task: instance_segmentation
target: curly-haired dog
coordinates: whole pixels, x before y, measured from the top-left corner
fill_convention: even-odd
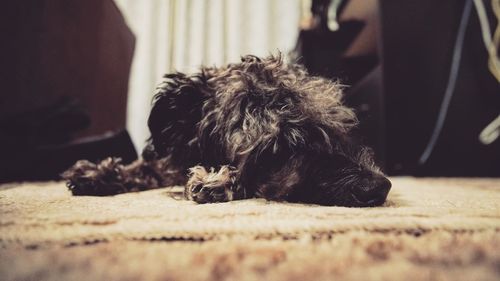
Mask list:
[[[358,123],[353,111],[342,104],[342,93],[339,84],[323,78],[309,76],[303,68],[297,65],[284,63],[280,56],[261,59],[254,56],[242,57],[242,62],[219,68],[202,68],[200,73],[192,75],[180,73],[168,74],[154,99],[154,104],[148,120],[151,137],[141,159],[129,165],[121,165],[119,159],[108,158],[97,165],[84,160],[78,162],[63,175],[74,195],[108,195],[172,185],[185,184],[185,197],[200,203],[218,202],[256,197],[261,197],[271,200],[281,200],[343,206],[374,206],[383,204],[392,184],[375,165],[370,151],[354,142],[350,136],[350,129]]]

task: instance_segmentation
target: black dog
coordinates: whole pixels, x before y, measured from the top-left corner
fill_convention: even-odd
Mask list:
[[[358,123],[353,111],[342,104],[342,93],[339,84],[323,78],[309,76],[301,66],[284,63],[280,56],[261,59],[254,56],[245,56],[241,63],[219,68],[203,68],[199,74],[187,76],[181,73],[168,74],[154,99],[154,104],[148,121],[151,137],[141,159],[127,166],[121,164],[118,159],[109,158],[96,165],[84,160],[78,162],[62,175],[74,195],[108,195],[172,185],[185,184],[185,197],[199,203],[218,202],[255,197],[261,197],[271,200],[281,200],[343,206],[376,206],[384,202],[392,184],[375,165],[369,149],[356,145],[350,136],[350,129]]]

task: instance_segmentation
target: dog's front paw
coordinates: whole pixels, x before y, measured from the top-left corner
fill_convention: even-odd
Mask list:
[[[122,182],[122,173],[123,167],[120,163],[120,159],[114,158],[108,158],[97,164],[95,164],[86,160],[81,160],[77,162],[70,168],[61,175],[63,179],[67,180],[67,185],[73,195],[88,195],[101,196],[112,195],[125,192],[127,191]]]
[[[236,171],[232,168],[228,166],[222,166],[219,171],[215,172],[213,168],[208,172],[204,167],[196,166],[190,169],[189,179],[185,191],[185,197],[198,203],[207,203],[224,202],[233,200],[233,192],[236,182]]]
[[[230,200],[227,195],[226,191],[226,187],[222,185],[206,185],[201,183],[194,186],[188,186],[189,192],[188,191],[189,196],[188,197],[189,199],[201,204],[206,203],[225,202]]]

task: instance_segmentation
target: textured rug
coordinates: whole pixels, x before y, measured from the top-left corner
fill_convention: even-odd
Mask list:
[[[402,280],[500,280],[500,180],[488,179],[429,179],[395,178],[388,201],[384,206],[375,208],[349,208],[269,202],[258,199],[216,204],[199,205],[176,198],[180,188],[167,188],[107,197],[72,197],[62,183],[11,184],[0,186],[0,280],[7,280],[239,280]]]

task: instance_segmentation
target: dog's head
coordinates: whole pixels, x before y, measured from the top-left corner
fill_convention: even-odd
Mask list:
[[[352,207],[366,207],[382,205],[385,201],[391,187],[391,183],[374,162],[373,155],[370,149],[362,146],[352,147],[350,143],[347,145],[328,154],[314,157],[309,165],[309,182],[319,190],[320,197],[314,200],[326,205],[336,205]]]
[[[257,194],[265,198],[295,202],[306,202],[330,206],[367,207],[379,206],[384,203],[391,188],[391,183],[374,162],[371,150],[363,146],[358,146],[351,144],[338,145],[331,151],[310,150],[266,152],[259,154],[257,159],[246,161],[255,168],[245,170],[249,175],[244,178],[248,185],[255,186]]]
[[[248,93],[237,98],[233,95],[223,96],[234,105],[232,108],[243,108],[252,114],[241,115],[239,111],[229,111],[223,117],[228,120],[241,120],[241,124],[250,124],[251,132],[263,132],[243,146],[241,142],[227,142],[234,154],[244,154],[248,151],[251,156],[244,161],[256,164],[256,171],[249,170],[251,185],[255,185],[259,194],[266,198],[318,203],[326,205],[355,206],[375,206],[383,204],[391,187],[391,183],[376,165],[372,151],[358,143],[352,134],[352,130],[358,122],[354,112],[342,103],[342,86],[337,82],[319,77],[310,76],[301,66],[282,63],[280,58],[271,57],[266,59],[248,57],[243,60],[242,64],[233,66],[237,71],[229,71],[231,79],[223,79],[232,83],[228,86],[238,85],[237,93]],[[235,137],[241,130],[238,126],[224,134]]]

